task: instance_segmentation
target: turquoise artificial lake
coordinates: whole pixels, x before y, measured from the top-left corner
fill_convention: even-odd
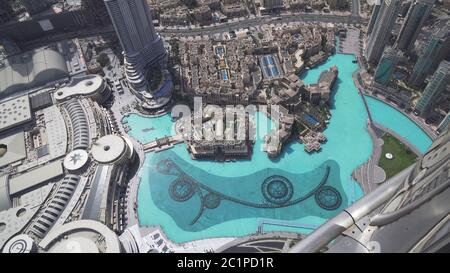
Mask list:
[[[172,149],[157,153],[147,153],[143,169],[140,170],[141,181],[138,193],[138,214],[140,226],[160,226],[169,238],[176,243],[215,237],[235,237],[256,233],[262,221],[268,221],[263,230],[309,232],[363,196],[361,188],[351,177],[352,171],[367,160],[372,152],[372,143],[366,127],[368,117],[362,100],[352,80],[352,75],[358,68],[353,55],[335,54],[319,66],[304,73],[301,78],[307,84],[316,82],[321,72],[335,64],[339,69],[339,77],[332,96],[331,121],[325,132],[329,142],[324,144],[320,153],[307,154],[302,144],[295,142],[285,145],[283,152],[277,159],[271,160],[261,149],[261,137],[257,138],[251,160],[239,160],[235,162],[221,162],[192,160],[184,144],[177,145]],[[431,142],[424,132],[405,116],[384,103],[369,100],[369,106],[376,122],[381,124],[399,133],[422,151],[426,150]],[[172,133],[173,124],[169,115],[156,118],[148,118],[133,114],[125,119],[131,129],[129,135],[144,143]],[[271,123],[265,115],[258,112],[256,116],[257,123]]]

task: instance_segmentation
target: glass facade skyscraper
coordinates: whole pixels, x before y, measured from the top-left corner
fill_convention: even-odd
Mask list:
[[[391,35],[392,28],[396,20],[401,1],[397,0],[386,0],[381,3],[379,14],[377,17],[373,30],[369,38],[365,54],[365,56],[368,62],[377,65],[382,54],[384,49],[384,47],[387,43]]]
[[[399,55],[397,50],[389,46],[387,47],[386,47],[379,63],[378,64],[374,77],[374,81],[379,84],[384,85],[386,85],[389,81],[394,71],[399,59]]]
[[[430,75],[437,67],[441,61],[447,57],[450,53],[450,22],[445,27],[432,36],[430,40],[424,48],[418,59],[408,80],[409,84],[415,86],[421,86],[428,75]]]
[[[162,39],[156,32],[148,4],[143,0],[105,0],[105,3],[121,45],[124,51],[126,75],[128,80],[136,91],[146,91],[148,88],[148,83],[146,77],[146,69],[150,65],[154,64],[163,59],[167,55]]]
[[[415,110],[420,113],[424,113],[429,107],[432,103],[434,98],[439,94],[446,89],[447,86],[450,82],[450,62],[444,60],[440,64],[438,68],[434,73],[430,81],[424,91],[422,96],[416,106]]]
[[[414,44],[420,32],[423,25],[431,12],[435,0],[416,0],[411,6],[406,17],[401,29],[400,33],[396,42],[397,48],[405,52],[409,53],[414,48]]]

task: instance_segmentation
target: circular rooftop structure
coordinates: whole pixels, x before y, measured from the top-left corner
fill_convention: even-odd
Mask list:
[[[75,236],[64,239],[53,247],[51,248],[49,252],[54,253],[98,253],[100,252],[95,242],[88,238]]]
[[[64,160],[64,166],[67,170],[72,171],[78,170],[85,166],[88,161],[89,157],[87,152],[85,150],[77,149],[78,150],[74,150],[67,154]]]
[[[101,76],[97,75],[89,75],[83,77],[73,78],[71,82],[66,86],[59,89],[54,93],[54,98],[58,101],[62,101],[72,97],[81,96],[92,97],[93,99],[101,101],[109,95],[105,92],[108,89],[105,80]]]
[[[119,240],[117,236],[113,231],[103,224],[97,221],[91,220],[79,220],[66,224],[54,229],[40,242],[39,247],[43,249],[45,252],[56,253],[117,253],[121,252],[121,248]]]
[[[100,163],[104,164],[108,164],[120,161],[124,159],[128,154],[130,149],[129,145],[125,140],[125,139],[119,136],[115,135],[106,135],[97,140],[92,146],[91,151],[94,160]]]
[[[29,253],[33,251],[34,249],[34,243],[33,239],[29,236],[25,234],[20,234],[22,235],[15,236],[8,241],[5,245],[2,252],[5,253]]]

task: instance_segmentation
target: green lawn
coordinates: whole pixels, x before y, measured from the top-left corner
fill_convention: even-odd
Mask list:
[[[384,144],[382,148],[382,152],[380,160],[378,164],[386,173],[386,180],[394,176],[406,168],[411,165],[416,161],[417,157],[409,148],[397,139],[390,134],[386,133],[382,137]],[[391,160],[387,159],[385,156],[386,153],[391,153],[395,157]]]

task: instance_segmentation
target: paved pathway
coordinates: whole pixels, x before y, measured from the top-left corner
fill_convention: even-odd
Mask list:
[[[365,90],[359,83],[357,79],[357,75],[355,72],[353,79],[358,89],[363,101],[369,117],[367,128],[372,140],[373,146],[373,151],[371,156],[368,161],[353,171],[352,176],[361,186],[365,194],[370,192],[377,188],[380,184],[384,182],[386,178],[386,174],[383,169],[378,166],[378,163],[381,157],[383,142],[381,138],[383,134],[387,132],[392,135],[403,143],[409,148],[419,157],[421,153],[417,148],[404,138],[399,135],[395,132],[379,124],[375,123],[372,119],[371,113],[365,98],[365,95],[369,95],[363,90]],[[392,106],[398,109],[393,104]]]
[[[361,93],[365,95],[384,102],[403,114],[416,124],[419,127],[433,140],[437,139],[437,137],[438,137],[434,129],[432,128],[424,123],[424,122],[421,118],[416,116],[411,113],[407,112],[403,109],[399,108],[398,105],[397,105],[390,101],[386,99],[387,98],[383,95],[377,96],[372,93],[369,89],[364,86],[361,85],[357,78],[358,78],[359,70],[356,74],[355,72],[353,79],[356,86]]]
[[[261,17],[250,17],[243,20],[224,23],[202,27],[184,28],[177,28],[173,29],[166,27],[161,27],[156,30],[164,37],[201,36],[207,35],[209,36],[220,33],[246,28],[255,27],[266,24],[274,23],[273,19],[269,16],[263,16]],[[307,22],[316,24],[321,23],[350,24],[364,24],[367,20],[362,18],[358,15],[354,15],[346,16],[330,14],[308,13],[292,13],[290,14],[280,14],[281,20],[276,22],[276,24],[284,24],[294,22]],[[53,35],[49,35],[42,38],[33,40],[23,44],[21,46],[25,48],[34,48],[47,45],[50,43],[68,39],[90,37],[100,35],[107,35],[114,34],[114,30],[111,24],[107,26],[86,28],[71,32]]]
[[[383,144],[380,138],[382,134],[379,129],[375,127],[369,122],[368,123],[367,130],[372,139],[373,147],[372,155],[370,157],[367,162],[366,162],[359,167],[353,171],[352,176],[361,186],[365,194],[370,192],[377,188],[379,184],[383,174],[376,170],[378,166],[377,165],[381,155],[382,146]]]

